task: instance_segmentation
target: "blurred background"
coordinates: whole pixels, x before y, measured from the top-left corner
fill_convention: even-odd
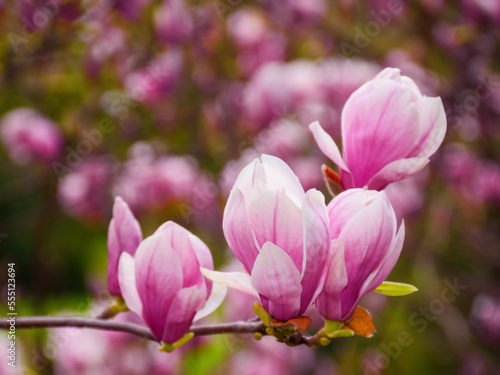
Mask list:
[[[377,330],[373,338],[336,339],[331,346],[315,350],[305,347],[289,348],[267,337],[258,342],[249,337],[225,336],[199,339],[172,354],[160,353],[154,344],[124,334],[72,329],[17,331],[18,369],[12,372],[1,359],[1,374],[350,374],[497,374],[500,363],[500,85],[500,2],[493,0],[386,0],[366,1],[344,0],[163,0],[44,0],[0,0],[0,312],[6,316],[7,263],[15,262],[18,315],[62,315],[96,316],[109,301],[106,290],[106,234],[114,196],[120,195],[130,204],[147,237],[162,223],[171,219],[191,230],[210,246],[218,270],[237,267],[224,239],[221,226],[224,203],[240,168],[264,152],[286,160],[306,188],[316,187],[327,194],[319,168],[324,163],[333,166],[318,150],[306,126],[317,120],[339,142],[341,109],[351,93],[385,67],[396,67],[416,82],[425,95],[442,97],[448,118],[446,141],[425,170],[410,179],[391,185],[387,190],[399,218],[406,221],[407,235],[402,254],[389,280],[415,284],[420,292],[402,298],[368,295],[361,303],[372,313]],[[224,304],[208,321],[240,320],[251,317],[251,299],[232,291]],[[124,313],[116,319],[135,320]],[[2,349],[8,339],[1,331]]]

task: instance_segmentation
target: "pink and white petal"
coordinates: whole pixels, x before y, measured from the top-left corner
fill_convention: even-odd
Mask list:
[[[142,313],[143,320],[147,323],[152,332],[158,339],[162,338],[164,323],[172,301],[178,290],[182,288],[183,283],[182,264],[176,252],[171,247],[170,240],[167,231],[159,234],[148,237],[143,241],[136,252],[135,261],[135,271],[137,290],[143,306]]]
[[[346,223],[355,215],[365,207],[371,199],[378,194],[377,192],[369,191],[359,188],[354,189],[350,189],[343,192],[336,196],[327,206],[331,233],[331,238],[335,239],[338,238]]]
[[[184,336],[189,330],[197,310],[199,310],[205,301],[205,292],[202,288],[201,290],[196,286],[189,287],[178,290],[173,299],[166,317],[164,328],[162,336],[162,341],[166,343],[174,343]]]
[[[113,295],[117,296],[121,295],[118,283],[118,264],[120,256],[124,251],[133,255],[142,240],[142,234],[140,226],[126,202],[120,197],[116,197],[113,207],[113,217],[109,224],[107,245],[108,253],[108,264],[107,271],[109,292]]]
[[[364,282],[369,275],[376,269],[377,269],[390,250],[395,236],[395,218],[393,210],[384,199],[377,199],[353,217],[345,226],[339,238],[343,239],[345,244],[345,260],[347,272],[349,276],[349,283],[343,294],[342,300],[342,304],[346,306],[352,305]]]
[[[211,252],[207,245],[199,238],[193,234],[190,233],[188,237],[191,243],[191,245],[195,253],[199,263],[200,267],[206,268],[212,270],[214,269],[213,260]],[[212,290],[212,284],[211,280],[205,280],[206,288],[207,295],[210,295]]]
[[[309,127],[320,150],[342,170],[349,172],[349,169],[345,163],[336,144],[330,135],[326,133],[319,123],[317,121],[310,124]]]
[[[234,187],[231,192],[224,211],[223,220],[223,232],[230,248],[238,259],[241,261],[248,272],[252,271],[253,265],[260,249],[256,243],[247,215],[246,203],[243,195],[239,188]]]
[[[382,282],[386,280],[392,270],[397,262],[403,247],[405,235],[405,226],[403,221],[394,240],[393,246],[385,258],[382,262],[378,269],[373,272],[367,279],[361,291],[361,297],[372,291],[379,286]]]
[[[373,176],[367,184],[366,187],[371,190],[382,190],[391,183],[402,180],[415,174],[421,170],[429,163],[429,159],[424,157],[416,157],[412,158],[407,158],[394,161],[388,164]]]
[[[305,192],[298,178],[295,174],[285,162],[278,157],[262,154],[261,159],[265,171],[267,183],[268,186],[274,188],[283,188],[296,205],[300,206],[305,194]]]
[[[204,306],[199,310],[197,312],[193,320],[193,321],[197,321],[207,316],[216,310],[222,303],[226,297],[228,288],[215,282],[212,288],[211,293]]]
[[[266,242],[256,260],[254,268],[251,277],[251,283],[257,292],[269,299],[269,313],[277,319],[285,321],[297,317],[300,310],[300,304],[302,289],[300,282],[300,273],[293,261],[287,253],[279,247],[270,242]]]
[[[301,275],[301,282],[302,288],[300,313],[303,313],[313,301],[314,296],[324,275],[326,261],[328,256],[330,244],[330,234],[328,214],[323,194],[315,189],[311,189],[306,194],[303,204],[302,212],[303,216],[303,229],[304,247],[303,251],[304,257],[302,264]]]
[[[262,247],[267,241],[271,242],[285,251],[293,260],[298,270],[302,270],[303,259],[304,255],[303,248],[303,222],[301,208],[296,206],[283,189],[278,189],[268,189],[255,196],[248,206],[248,219],[253,232],[258,243]]]
[[[163,241],[168,242],[169,246],[176,252],[182,264],[183,278],[183,288],[189,287],[195,285],[199,287],[205,284],[203,278],[199,271],[200,264],[191,243],[190,239],[191,233],[183,227],[172,221],[168,221],[160,226],[155,233],[164,237]]]
[[[321,315],[328,320],[341,321],[343,317],[342,310],[341,295],[343,291],[348,284],[348,278],[345,264],[344,253],[344,245],[343,240],[331,240],[330,252],[327,264],[327,272],[322,291],[321,292],[316,299],[316,305]]]
[[[401,72],[399,68],[395,68],[387,67],[377,74],[374,79],[388,79],[393,80],[399,82],[401,82]]]
[[[200,268],[203,275],[214,282],[218,284],[244,292],[257,298],[259,298],[259,293],[255,289],[252,284],[250,275],[246,273],[238,272],[222,272],[209,270],[204,268]]]
[[[419,113],[420,135],[413,150],[409,155],[412,157],[424,157],[428,158],[435,153],[444,140],[447,128],[447,122],[444,107],[441,98],[437,97],[433,98],[423,97],[415,104]]]
[[[386,165],[392,162],[406,157],[414,145],[419,133],[419,120],[415,105],[411,103],[413,92],[411,88],[392,80],[372,80],[361,87],[347,100],[342,113],[343,159],[353,175],[356,187],[364,187],[372,177]]]
[[[234,184],[233,188],[238,188],[244,197],[249,197],[246,199],[250,199],[253,186],[254,178],[254,170],[257,164],[261,164],[260,159],[256,158],[243,168],[238,175]]]
[[[120,258],[118,269],[118,277],[122,296],[129,310],[135,313],[140,316],[142,316],[142,303],[137,290],[135,272],[135,261],[133,257],[128,253],[123,253]]]

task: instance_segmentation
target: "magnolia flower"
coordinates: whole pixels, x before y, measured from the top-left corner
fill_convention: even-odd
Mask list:
[[[64,140],[58,126],[54,122],[37,111],[29,108],[17,108],[4,115],[0,124],[0,136],[11,158],[18,164],[26,164],[33,161],[37,161],[45,163],[49,163],[57,159],[62,155],[64,144]]]
[[[303,314],[320,291],[324,276],[324,267],[329,247],[329,226],[324,197],[319,191],[312,189],[305,193],[297,177],[281,159],[263,154],[261,160],[256,159],[241,171],[232,190],[224,212],[223,229],[227,242],[236,256],[243,264],[248,273],[225,273],[203,270],[203,273],[214,281],[246,292],[259,298],[264,308],[275,318],[281,320],[288,320]]]
[[[151,330],[156,338],[168,344],[174,343],[183,337],[188,331],[193,321],[200,319],[215,310],[221,303],[225,295],[225,288],[213,287],[211,281],[206,281],[200,271],[200,266],[213,270],[213,261],[209,248],[197,237],[182,227],[173,222],[169,221],[160,226],[154,234],[141,242],[134,256],[126,252],[122,253],[119,262],[119,283],[122,295],[129,309],[139,315]]]
[[[140,226],[130,209],[127,203],[120,197],[116,197],[113,209],[113,217],[109,224],[107,249],[108,247],[108,267],[107,271],[108,289],[111,295],[116,296],[121,296],[120,288],[118,280],[118,265],[121,254],[125,252],[133,256],[137,249],[143,238]]]
[[[391,183],[409,177],[423,168],[429,161],[429,157],[434,154],[442,142],[446,131],[446,117],[441,99],[423,96],[416,85],[410,78],[400,75],[399,69],[386,68],[373,79],[362,86],[352,94],[346,103],[342,113],[342,157],[336,144],[317,122],[311,124],[310,128],[321,151],[339,166],[341,183],[344,189],[363,187],[373,190],[381,190]]]
[[[360,189],[353,189],[341,193],[329,203],[328,208],[331,236],[332,240],[329,260],[327,266],[327,273],[323,289],[316,301],[316,305],[321,315],[328,320],[347,322],[351,317],[361,298],[378,287],[386,278],[394,266],[400,254],[404,239],[404,222],[397,230],[397,221],[396,216],[385,192],[367,191]]]

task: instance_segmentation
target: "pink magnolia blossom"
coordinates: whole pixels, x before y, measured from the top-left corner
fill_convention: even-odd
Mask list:
[[[225,209],[223,221],[223,229],[227,242],[236,256],[243,264],[248,273],[223,273],[204,270],[204,274],[216,282],[238,289],[260,298],[262,305],[271,315],[280,320],[287,320],[303,314],[320,291],[323,281],[325,264],[329,247],[329,227],[324,197],[320,192],[314,189],[305,192],[297,177],[281,159],[267,155],[262,155],[261,160],[257,159],[252,162],[241,171],[232,190]]]
[[[194,28],[194,24],[193,19],[189,11],[186,7],[183,0],[164,0],[161,6],[156,11],[154,15],[156,33],[160,42],[165,44],[176,43],[180,43],[186,40],[193,34]]]
[[[404,223],[398,230],[396,216],[385,192],[367,191],[360,189],[352,189],[340,194],[329,203],[328,208],[332,241],[329,260],[327,266],[327,274],[323,289],[316,301],[316,305],[321,315],[327,319],[345,322],[349,320],[362,297],[376,288],[384,281],[394,266],[400,254],[404,239]]]
[[[113,208],[113,217],[109,224],[107,248],[108,248],[108,264],[107,273],[108,289],[111,295],[117,296],[121,296],[120,288],[118,280],[118,264],[121,254],[125,252],[133,256],[142,240],[142,232],[139,224],[126,202],[120,197],[116,197]]]
[[[26,164],[32,161],[40,161],[48,164],[61,156],[63,150],[64,142],[62,135],[58,127],[53,121],[34,110],[29,108],[16,108],[3,116],[0,126],[0,136],[8,151],[12,159],[18,164]]]
[[[345,105],[342,115],[342,157],[336,144],[317,122],[309,126],[321,151],[339,166],[343,189],[363,187],[373,190],[382,190],[389,184],[411,176],[423,168],[443,141],[446,130],[446,118],[444,108],[440,97],[424,97],[414,82],[410,78],[400,75],[399,69],[387,68],[352,94]]]
[[[206,281],[200,271],[200,266],[209,269],[213,269],[213,261],[209,248],[197,237],[176,223],[169,221],[160,226],[154,234],[142,241],[137,250],[134,257],[127,252],[123,252],[119,261],[119,283],[122,295],[129,309],[139,315],[151,330],[155,337],[166,343],[174,343],[187,333],[193,321],[206,316],[218,307],[225,295],[225,290],[217,286],[212,289],[212,281]]]

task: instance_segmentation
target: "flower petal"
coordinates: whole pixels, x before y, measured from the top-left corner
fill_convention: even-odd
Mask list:
[[[149,237],[143,241],[136,252],[135,261],[135,272],[137,289],[143,306],[142,313],[143,320],[147,323],[152,332],[158,339],[162,338],[166,317],[170,308],[170,305],[177,291],[182,288],[183,283],[182,264],[176,252],[172,249],[168,232],[164,232]]]
[[[343,157],[351,172],[354,177],[355,187],[364,187],[370,179],[388,163],[405,158],[412,149],[418,136],[419,126],[419,117],[415,106],[412,102],[414,93],[413,89],[398,82],[386,79],[381,79],[368,82],[351,95],[344,107],[342,114]]]
[[[165,242],[175,251],[180,260],[182,265],[183,281],[183,288],[189,287],[195,285],[199,287],[205,284],[203,277],[199,271],[200,264],[193,248],[189,237],[193,234],[173,221],[168,221],[160,226],[156,231],[155,234],[160,234]]]
[[[345,225],[349,220],[366,206],[378,193],[373,191],[367,191],[359,188],[357,189],[350,189],[343,192],[337,196],[329,203],[327,207],[329,215],[330,228],[331,232],[331,238],[334,239],[338,238]]]
[[[165,321],[164,330],[162,336],[162,341],[166,343],[174,343],[184,336],[189,330],[197,310],[199,310],[203,304],[205,299],[205,292],[202,288],[201,290],[196,286],[193,286],[181,289],[177,291],[172,301]]]
[[[201,319],[207,316],[213,312],[221,305],[225,298],[227,293],[227,287],[215,282],[212,288],[211,293],[204,306],[202,309],[198,310],[193,320],[196,321]]]
[[[242,262],[247,271],[251,272],[260,247],[258,247],[248,219],[246,206],[243,194],[238,187],[234,187],[230,194],[229,198],[224,211],[223,222],[223,232],[230,248],[238,259]]]
[[[342,311],[341,295],[348,283],[348,279],[344,256],[344,242],[338,239],[331,242],[329,258],[327,264],[327,273],[324,284],[323,289],[316,300],[316,305],[321,315],[327,319],[335,321],[342,321],[343,316]]]
[[[299,206],[304,198],[305,192],[297,176],[284,161],[277,157],[264,154],[261,157],[263,167],[264,167],[266,177],[267,185],[274,188],[282,188],[286,190],[292,200]]]
[[[384,193],[380,193],[380,198],[374,200],[365,208],[353,217],[345,226],[339,238],[343,239],[345,244],[345,259],[347,272],[349,276],[349,282],[342,295],[342,301],[343,309],[354,308],[363,284],[369,275],[376,269],[377,269],[390,250],[396,233],[396,217]]]
[[[302,289],[300,282],[300,273],[290,256],[282,249],[270,242],[266,242],[255,262],[254,268],[251,277],[252,284],[259,293],[269,299],[269,313],[277,319],[285,321],[298,316],[300,308],[300,301]]]
[[[113,217],[109,224],[107,245],[108,253],[108,266],[107,270],[108,282],[108,289],[111,295],[120,296],[120,290],[118,280],[118,264],[121,254],[124,252],[134,255],[137,248],[142,240],[142,234],[140,226],[126,202],[120,197],[116,197],[113,208]]]
[[[349,169],[342,158],[339,150],[336,144],[330,135],[328,135],[317,121],[310,124],[309,127],[320,150],[341,169],[350,172]]]
[[[300,313],[304,312],[312,302],[317,290],[323,286],[319,284],[324,279],[325,265],[328,255],[330,244],[330,233],[328,215],[323,194],[315,189],[312,189],[307,192],[303,204],[302,212],[303,216],[304,258],[302,263],[301,282],[302,288]]]
[[[303,232],[302,214],[301,210],[289,197],[283,189],[268,189],[255,196],[248,206],[248,217],[251,227],[260,247],[269,241],[284,250],[291,258],[294,262],[298,270],[302,270],[303,259],[304,255],[303,250]]]
[[[218,284],[242,291],[259,299],[259,294],[252,285],[250,275],[246,273],[238,272],[224,272],[212,271],[204,268],[200,268],[201,272],[205,276],[209,279]]]
[[[416,157],[412,158],[402,159],[389,163],[373,176],[367,184],[367,188],[371,190],[383,190],[388,184],[402,180],[415,174],[424,168],[428,164],[429,160],[428,158],[420,157]]]
[[[369,276],[365,282],[360,294],[363,296],[370,292],[379,286],[387,278],[394,267],[400,255],[404,243],[405,233],[405,226],[403,221],[394,240],[394,243],[391,249],[387,253],[386,257],[381,263],[379,267]]]
[[[128,253],[123,253],[120,258],[118,270],[118,276],[121,293],[124,300],[129,310],[135,313],[140,316],[142,315],[142,303],[137,290],[135,274],[135,261],[133,257]]]
[[[409,156],[418,157],[423,157],[427,158],[434,154],[441,144],[445,136],[447,128],[447,122],[444,107],[441,98],[437,97],[433,98],[426,97],[422,97],[416,104],[417,111],[419,112],[420,124],[420,130],[421,132],[414,149]]]

